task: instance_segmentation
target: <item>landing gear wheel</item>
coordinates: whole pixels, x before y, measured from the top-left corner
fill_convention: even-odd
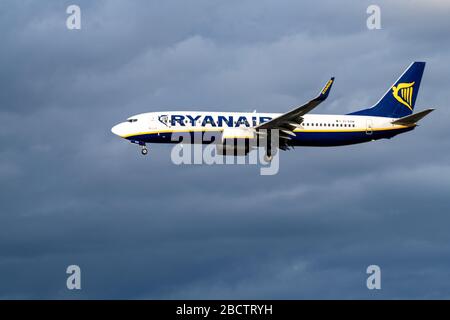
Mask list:
[[[268,163],[270,163],[272,160],[273,159],[273,155],[271,153],[270,155],[266,153],[264,156],[264,161]]]
[[[264,161],[268,163],[270,163],[271,162],[273,158],[273,154],[270,152],[266,152],[266,154],[264,156]]]
[[[148,153],[148,149],[145,147],[144,146],[141,150],[141,154],[143,155],[147,155]]]

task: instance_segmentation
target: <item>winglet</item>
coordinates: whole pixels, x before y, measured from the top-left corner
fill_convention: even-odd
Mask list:
[[[326,84],[316,99],[320,101],[324,101],[328,96],[335,78],[333,76]]]

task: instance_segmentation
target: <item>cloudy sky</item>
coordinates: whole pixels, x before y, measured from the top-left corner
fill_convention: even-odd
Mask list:
[[[449,138],[450,64],[450,3],[446,1],[376,1],[381,8],[382,30],[368,30],[366,8],[375,1],[227,1],[207,0],[183,1],[30,1],[2,0],[0,8],[0,298],[71,298],[206,299],[405,298],[450,298],[450,142]],[[337,78],[329,99],[317,109],[317,113],[345,113],[366,107],[376,101],[414,59],[428,62],[415,108],[437,108],[415,131],[387,140],[339,148],[301,148],[281,154],[280,174],[260,177],[258,166],[175,166],[170,160],[171,146],[151,145],[148,157],[141,157],[138,147],[112,135],[109,128],[131,115],[147,111],[172,110],[286,111],[312,97],[331,75]],[[66,7],[74,2],[82,8],[82,30],[72,32],[66,28]],[[66,290],[66,266],[78,264],[82,271],[82,291]],[[382,290],[369,291],[366,287],[366,268],[373,263],[382,269]]]

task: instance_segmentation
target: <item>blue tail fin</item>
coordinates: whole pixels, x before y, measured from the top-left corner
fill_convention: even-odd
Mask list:
[[[413,62],[408,68],[400,77],[389,89],[385,94],[373,107],[355,112],[349,114],[354,115],[360,115],[375,116],[397,118],[403,117],[412,114],[419,89],[421,80],[425,66],[425,62]]]

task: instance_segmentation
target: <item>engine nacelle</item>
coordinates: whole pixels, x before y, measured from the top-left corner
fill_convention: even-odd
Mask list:
[[[233,139],[228,139],[225,143],[221,143],[216,145],[216,150],[218,155],[237,156],[244,156],[248,154],[250,150],[249,145],[249,141],[244,140],[238,141],[233,141]]]
[[[256,137],[255,130],[252,128],[243,128],[237,127],[239,128],[225,128],[222,133],[222,142],[224,142],[224,140],[233,139],[253,139]]]
[[[254,129],[248,128],[227,128],[223,130],[222,135],[221,142],[216,145],[217,154],[221,155],[244,156],[248,154],[251,148],[250,142],[254,142],[256,135]]]

